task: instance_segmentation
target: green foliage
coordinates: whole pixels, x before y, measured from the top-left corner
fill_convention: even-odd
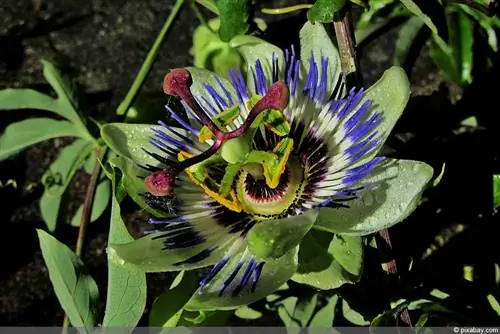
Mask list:
[[[315,0],[313,7],[309,9],[307,14],[308,20],[312,22],[327,23],[333,22],[334,17],[336,13],[342,10],[345,5],[346,0]]]
[[[99,299],[99,293],[97,285],[93,279],[88,273],[80,259],[66,246],[44,231],[37,229],[38,236],[43,257],[48,268],[50,279],[54,288],[57,297],[62,307],[68,316],[71,324],[75,327],[80,327],[89,329],[97,325],[98,321],[97,310]]]
[[[107,299],[105,312],[103,322],[103,327],[128,327],[132,330],[137,324],[142,316],[146,303],[146,276],[143,271],[133,268],[125,267],[119,263],[113,261],[112,254],[108,253],[108,276]],[[108,242],[113,243],[124,243],[129,242],[134,239],[130,235],[121,217],[119,202],[121,199],[116,197],[116,173],[113,178],[113,189],[110,228],[108,238]]]
[[[220,39],[224,42],[228,42],[237,35],[244,34],[248,31],[249,26],[248,22],[249,14],[249,5],[247,0],[214,0],[219,13],[220,21],[220,26],[219,33]]]
[[[329,290],[337,288],[345,284],[349,284],[357,282],[360,276],[363,262],[363,245],[361,237],[342,237],[328,233],[316,230],[311,230],[302,243],[298,256],[299,265],[297,271],[292,278],[293,281],[323,290]]]
[[[368,8],[362,15],[356,26],[356,37],[359,43],[384,28],[400,21],[405,20],[396,40],[396,48],[394,56],[394,64],[406,66],[409,72],[411,64],[408,64],[409,50],[418,51],[412,49],[417,42],[417,36],[421,33],[423,24],[429,29],[430,55],[449,80],[464,86],[471,84],[474,78],[474,70],[489,69],[490,56],[486,56],[486,60],[474,57],[475,51],[489,47],[494,52],[498,52],[497,30],[500,26],[500,18],[493,15],[489,16],[477,9],[466,4],[458,4],[452,3],[441,5],[436,1],[423,3],[412,0],[370,0],[368,4]],[[479,5],[487,5],[486,1],[479,1]]]

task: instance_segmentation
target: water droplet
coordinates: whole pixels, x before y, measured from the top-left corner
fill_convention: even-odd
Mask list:
[[[398,172],[398,167],[394,166],[392,166],[387,169],[387,174],[388,178],[391,178],[397,176]]]
[[[418,173],[420,171],[421,165],[419,164],[414,164],[413,169],[412,167],[413,173]]]
[[[380,191],[378,192],[376,192],[375,196],[375,200],[378,204],[382,204],[385,200],[385,198],[384,194]]]

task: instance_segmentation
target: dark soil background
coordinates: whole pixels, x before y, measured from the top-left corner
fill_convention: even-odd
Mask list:
[[[500,298],[494,279],[494,262],[498,263],[498,227],[491,215],[491,176],[498,161],[497,146],[498,120],[498,60],[490,73],[478,73],[471,88],[462,89],[448,82],[435,66],[425,48],[415,55],[416,61],[409,71],[413,94],[409,105],[388,143],[396,157],[426,161],[439,173],[442,163],[446,161],[446,170],[440,186],[426,193],[425,201],[408,220],[390,230],[400,269],[404,272],[413,258],[413,271],[402,275],[402,284],[394,288],[393,293],[408,295],[422,294],[436,287],[452,295],[452,306],[467,311],[470,318],[461,319],[472,324],[490,324],[499,317],[486,305],[486,295],[496,289],[496,298]],[[79,0],[3,0],[0,6],[0,88],[15,87],[30,87],[46,92],[51,91],[42,75],[40,59],[44,58],[55,62],[74,78],[81,87],[90,114],[98,117],[112,114],[126,93],[171,8],[173,1]],[[53,291],[39,248],[35,228],[45,228],[39,212],[38,202],[42,189],[40,177],[68,140],[56,139],[32,147],[13,159],[0,163],[0,180],[16,179],[18,185],[16,189],[9,187],[0,190],[1,201],[0,220],[0,326],[58,326],[62,324],[63,313]],[[191,65],[191,35],[198,21],[187,5],[178,17],[143,89],[144,94],[160,96],[163,77],[171,68]],[[392,62],[396,28],[360,47],[361,67],[366,86],[373,83]],[[101,296],[105,296],[107,268],[105,252],[108,224],[106,215],[89,227],[87,247],[82,258],[100,287]],[[263,37],[285,48],[294,42],[305,19],[301,14],[281,17],[270,17],[269,32]],[[63,221],[68,222],[83,199],[88,175],[81,173],[72,186]],[[350,287],[343,288],[346,294],[361,298],[367,306],[381,288],[362,282],[360,290]],[[149,278],[149,305],[168,285],[167,275],[151,274]],[[137,231],[146,217],[131,204],[124,206],[124,214],[131,231]],[[60,223],[54,236],[74,248],[79,229]],[[460,229],[464,230],[424,261],[421,257],[439,234],[445,237]],[[10,111],[0,114],[0,132],[9,123],[36,113]],[[477,282],[467,282],[462,277],[463,264],[475,265]],[[477,117],[480,126],[472,128],[461,126],[459,121],[473,115]],[[163,100],[158,106],[159,112],[163,110]]]

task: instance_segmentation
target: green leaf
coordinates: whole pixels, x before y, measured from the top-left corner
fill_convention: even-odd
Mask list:
[[[312,8],[308,9],[307,16],[308,20],[313,23],[317,22],[324,23],[328,23],[333,22],[335,14],[343,9],[344,5],[345,7],[346,0],[316,0]]]
[[[339,235],[335,235],[333,240],[329,247],[329,251],[332,255],[335,261],[336,261],[346,270],[355,277],[360,277],[362,270],[364,251],[364,246],[362,237],[357,236]]]
[[[159,153],[149,142],[150,137],[154,134],[153,129],[162,130],[161,126],[146,124],[107,123],[101,127],[101,136],[108,146],[117,154],[132,160],[134,163],[142,165],[150,164],[156,166],[159,164],[155,159],[145,152],[143,149],[147,149],[153,152]],[[186,130],[174,128],[178,131],[186,135]]]
[[[358,281],[358,276],[351,274],[347,269],[355,272],[360,270],[363,261],[362,252],[355,252],[351,251],[351,254],[345,255],[347,246],[342,246],[339,237],[332,234],[316,230],[311,230],[305,237],[300,246],[298,257],[298,261],[299,265],[296,274],[291,278],[295,282],[311,286],[317,289],[328,290],[337,288],[345,284],[349,284]],[[334,256],[334,252],[340,258],[339,262]],[[353,263],[347,263],[349,258]],[[359,248],[349,245],[353,249]]]
[[[262,313],[247,306],[243,306],[235,310],[235,315],[241,319],[254,320],[258,319],[262,317]]]
[[[313,24],[309,22],[306,22],[300,31],[300,56],[302,69],[302,73],[308,74],[309,70],[309,60],[312,53],[317,64],[321,64],[321,56],[328,58],[327,79],[327,96],[331,95],[335,87],[335,86],[342,78],[340,56],[338,50],[333,44],[323,25],[319,23]],[[321,77],[322,70],[321,66],[318,65],[318,77]],[[338,93],[342,97],[345,95],[346,91],[343,89]]]
[[[494,174],[493,177],[493,207],[494,209],[499,207],[500,205],[500,174]]]
[[[106,307],[102,327],[129,327],[131,332],[138,323],[145,309],[147,296],[146,292],[146,276],[144,272],[136,268],[132,268],[124,266],[119,262],[114,261],[113,254],[108,247],[108,282],[106,303]],[[116,197],[115,198],[116,181],[113,177],[112,188],[113,188],[112,199],[111,217],[108,243],[126,243],[133,240],[128,231],[122,219],[120,207]]]
[[[299,321],[293,317],[293,312],[298,301],[298,297],[293,296],[285,299],[281,302],[278,308],[278,314],[283,323],[284,326],[288,328],[296,328],[300,327]],[[294,330],[287,329],[287,332],[296,333]]]
[[[313,294],[308,296],[303,296],[299,298],[297,302],[293,313],[293,317],[299,321],[301,327],[308,327],[309,322],[313,315],[315,308],[317,304],[318,294]]]
[[[90,218],[90,222],[95,222],[105,211],[108,206],[110,198],[111,190],[111,185],[109,179],[104,179],[97,185],[93,200]],[[83,209],[83,205],[81,205],[73,217],[71,222],[71,226],[80,226]]]
[[[394,61],[394,65],[405,66],[407,62],[407,58],[410,50],[418,34],[421,30],[424,25],[424,23],[419,17],[415,16],[409,19],[402,27],[399,32],[395,45]]]
[[[242,66],[243,60],[241,56],[238,51],[232,48],[228,45],[224,45],[224,47],[219,49],[212,55],[211,59],[212,63],[211,67],[214,72],[224,77],[229,78],[229,70],[234,69],[239,70]]]
[[[152,306],[149,318],[149,327],[176,327],[181,318],[184,310],[183,307],[189,300],[193,292],[197,289],[199,280],[197,274],[191,271],[192,272],[180,272],[179,276],[182,276],[180,284],[176,285],[175,287],[171,286],[170,289],[161,294],[154,302]]]
[[[58,109],[58,113],[72,122],[79,125],[83,123],[78,112],[78,104],[75,86],[67,77],[60,72],[56,65],[46,60],[41,60],[43,68],[43,74],[45,78],[56,92],[61,105]]]
[[[365,320],[364,316],[355,310],[351,308],[350,304],[344,299],[342,299],[342,313],[345,319],[346,319],[355,325],[360,326],[366,326],[370,324],[370,322],[366,320]]]
[[[497,16],[489,16],[467,5],[457,4],[456,7],[460,8],[460,10],[466,13],[476,21],[485,31],[487,35],[488,39],[488,43],[491,48],[494,52],[498,52],[498,39],[496,33],[496,28],[500,28],[500,18]]]
[[[216,73],[229,80],[229,69],[240,69],[242,65],[242,57],[240,54],[231,44],[221,41],[217,32],[220,25],[220,18],[216,18],[208,21],[208,26],[204,25],[198,26],[193,34],[193,46],[194,66],[207,69]]]
[[[241,257],[237,255],[232,256],[231,259],[211,281],[202,289],[197,291],[185,307],[188,310],[228,310],[235,309],[243,305],[250,304],[267,296],[282,286],[295,272],[297,268],[297,248],[290,251],[279,259],[266,261],[262,269],[262,271],[254,292],[251,291],[250,286],[247,286],[234,297],[232,293],[240,281],[245,270],[239,270],[237,274],[222,295],[219,295],[221,288],[225,281],[238,265]]]
[[[322,208],[314,227],[323,230],[338,234],[367,235],[392,226],[406,219],[415,209],[418,205],[422,194],[433,175],[433,168],[422,162],[406,160],[387,159],[386,163],[375,168],[371,176],[366,178],[364,184],[370,184],[374,187],[366,189],[360,193],[360,198],[350,201],[349,208]]]
[[[75,137],[80,137],[81,135],[76,127],[71,123],[67,121],[59,121],[48,118],[31,118],[8,125],[1,137],[0,138],[0,160],[3,160],[17,153],[30,146],[49,139],[68,136]]]
[[[34,90],[30,89],[13,89],[9,88],[0,91],[0,110],[34,109],[49,111],[64,116],[64,110],[58,100]]]
[[[310,210],[304,214],[287,218],[264,221],[254,226],[247,234],[246,241],[249,249],[257,258],[264,259],[275,259],[280,257],[298,245],[313,225],[318,215],[318,210]]]
[[[78,170],[82,165],[86,156],[92,151],[92,144],[82,139],[77,139],[71,144],[62,149],[57,159],[50,165],[48,169],[42,177],[42,182],[45,189],[39,203],[42,217],[50,231],[54,231],[57,224],[58,215],[63,193],[65,192],[69,184]]]
[[[200,4],[206,8],[214,13],[214,14],[219,15],[219,12],[216,5],[214,0],[196,0],[196,2]]]
[[[219,12],[220,22],[219,36],[221,40],[228,43],[234,36],[247,33],[249,26],[248,22],[249,14],[249,5],[246,0],[214,0]]]
[[[432,20],[430,16],[423,12],[421,8],[412,0],[400,0],[406,8],[421,19],[433,33],[435,39],[439,45],[444,45],[446,44],[444,40],[440,37],[439,32],[437,27]]]
[[[333,326],[334,317],[335,313],[335,308],[337,304],[338,300],[338,295],[332,295],[329,299],[327,304],[317,312],[314,315],[310,322],[309,327],[315,327],[328,328]]]
[[[56,295],[72,326],[77,327],[83,327],[89,329],[97,325],[97,309],[99,301],[99,295],[98,288],[94,280],[88,273],[83,263],[73,251],[46,232],[37,228],[37,232],[43,257],[48,269],[50,279]]]
[[[447,16],[447,21],[449,29],[449,42],[458,71],[457,76],[460,80],[456,83],[463,84],[470,84],[472,80],[473,50],[473,37],[474,31],[473,23],[465,13],[461,11],[448,11]]]
[[[434,61],[449,79],[457,83],[461,82],[460,81],[460,77],[458,65],[453,55],[453,50],[446,44],[440,45],[442,44],[437,43],[435,39],[431,39],[430,48],[429,53]]]

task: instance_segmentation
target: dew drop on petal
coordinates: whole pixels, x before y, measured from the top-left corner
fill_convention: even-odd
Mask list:
[[[415,163],[412,169],[415,174],[419,172],[421,168],[421,165],[416,163],[416,165]]]
[[[392,178],[397,176],[398,174],[398,167],[394,166],[392,166],[387,169],[387,174],[388,178]]]

